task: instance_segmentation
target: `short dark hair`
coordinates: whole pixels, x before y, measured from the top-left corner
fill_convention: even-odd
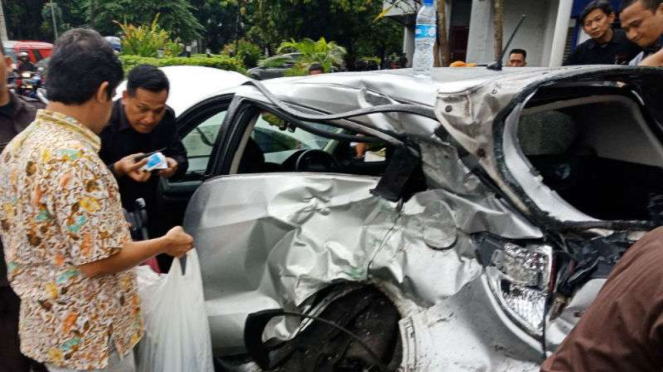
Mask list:
[[[169,81],[164,72],[154,66],[145,64],[141,64],[133,68],[128,74],[127,91],[130,96],[134,96],[138,88],[144,89],[153,92],[157,93],[164,90],[169,91],[170,87]]]
[[[593,0],[584,8],[579,17],[580,21],[584,23],[585,19],[589,14],[595,10],[599,9],[604,13],[609,16],[609,15],[615,13],[611,5],[608,1],[604,0]]]
[[[5,54],[4,45],[1,38],[0,39],[0,53],[4,56]]]
[[[121,63],[109,42],[96,31],[89,29],[78,28],[65,32],[55,43],[54,50],[48,64],[49,77],[46,83],[49,100],[66,104],[82,104],[92,99],[103,82],[108,82],[108,98],[111,99],[116,88],[122,80],[124,75]]]
[[[515,48],[517,49],[512,49],[509,54],[509,57],[512,54],[522,54],[525,60],[527,58],[527,54],[526,50],[522,49]]]
[[[311,72],[311,71],[315,71],[319,70],[324,72],[324,70],[321,64],[319,63],[312,63],[309,67],[308,71]]]
[[[634,4],[639,1],[642,2],[643,6],[647,9],[653,12],[657,11],[656,10],[660,5],[663,1],[663,0],[622,0],[622,1],[620,5],[620,12]]]

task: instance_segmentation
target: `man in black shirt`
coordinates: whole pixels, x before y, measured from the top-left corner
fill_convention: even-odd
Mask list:
[[[627,64],[637,55],[641,52],[641,48],[636,44],[628,40],[624,31],[620,29],[613,30],[611,26],[615,19],[615,14],[609,2],[602,0],[594,0],[588,4],[580,15],[580,19],[582,23],[583,30],[592,38],[577,46],[576,50],[569,56],[564,65],[586,65],[607,64],[605,65],[618,64],[620,65]]]
[[[510,51],[507,63],[507,67],[527,67],[527,54],[526,50],[522,49],[514,49]]]
[[[153,66],[139,65],[128,74],[127,88],[121,99],[115,102],[110,123],[100,135],[102,144],[99,156],[109,167],[118,180],[123,207],[129,211],[135,210],[135,199],[144,198],[148,215],[148,230],[151,236],[159,236],[171,226],[167,211],[160,211],[157,200],[159,178],[179,177],[185,173],[188,166],[186,150],[178,136],[173,110],[166,105],[170,87],[168,79],[162,71]],[[147,172],[142,169],[147,160],[138,161],[139,156],[159,150],[166,158],[168,168],[159,171]]]

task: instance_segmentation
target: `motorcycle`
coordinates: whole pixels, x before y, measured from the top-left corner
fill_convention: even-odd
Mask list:
[[[19,73],[15,80],[15,88],[17,94],[21,95],[35,99],[39,99],[37,91],[41,87],[42,81],[41,73],[37,71],[33,72],[28,71],[24,71]]]

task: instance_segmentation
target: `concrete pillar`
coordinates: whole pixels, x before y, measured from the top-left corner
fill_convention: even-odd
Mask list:
[[[560,0],[558,10],[552,45],[549,67],[557,67],[562,65],[563,61],[564,53],[570,20],[572,12],[573,0]]]
[[[0,0],[0,40],[4,41],[8,40],[8,37],[6,25],[4,13],[2,5],[2,1]]]
[[[408,66],[406,67],[411,67],[415,48],[414,37],[415,37],[414,30],[412,28],[405,26],[404,29],[403,51],[406,55],[408,59]]]

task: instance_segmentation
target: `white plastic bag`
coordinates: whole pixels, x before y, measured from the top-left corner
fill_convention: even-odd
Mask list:
[[[213,366],[210,330],[203,295],[202,278],[197,254],[194,248],[186,257],[185,274],[182,273],[182,266],[179,259],[175,259],[168,274],[149,273],[143,269],[138,271],[139,294],[141,298],[143,317],[145,325],[145,335],[137,347],[137,372],[214,372]]]

